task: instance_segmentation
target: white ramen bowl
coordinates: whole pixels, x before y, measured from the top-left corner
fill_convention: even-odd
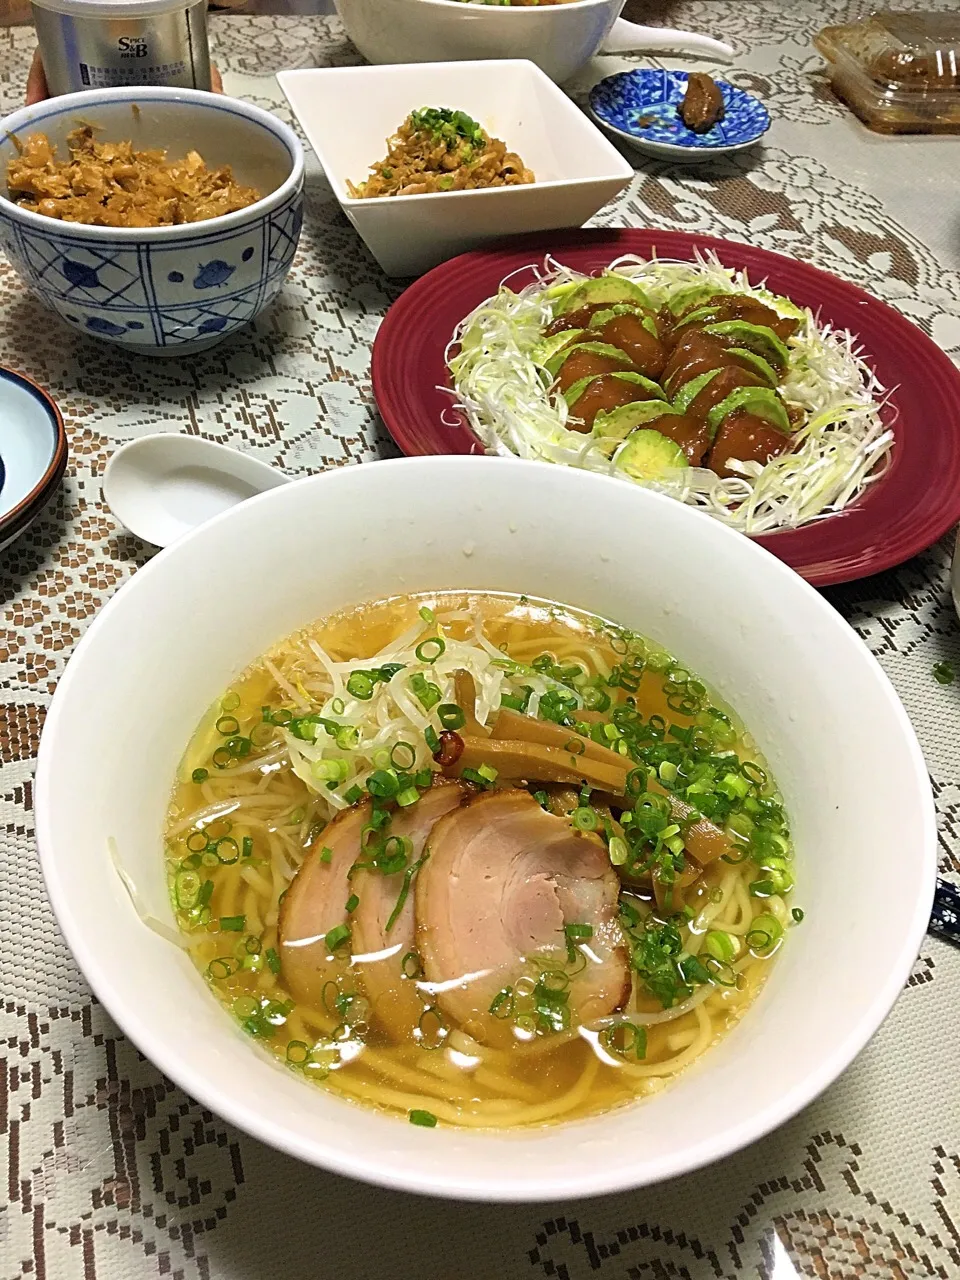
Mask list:
[[[619,18],[625,0],[577,0],[573,3],[534,6],[462,3],[457,0],[335,0],[337,12],[353,44],[373,64],[514,58],[531,59],[554,81],[563,83],[584,66],[597,51],[605,53],[670,51],[728,60],[734,52],[730,46],[709,37],[690,32],[636,25]]]
[[[157,556],[107,605],[80,643],[58,687],[44,730],[37,779],[37,830],[46,885],[63,933],[99,1000],[140,1050],[197,1101],[263,1141],[312,1164],[393,1188],[483,1201],[564,1199],[641,1186],[693,1170],[757,1139],[799,1111],[841,1074],[876,1031],[909,975],[929,918],[935,878],[935,815],[924,761],[905,712],[875,659],[837,613],[791,570],[752,542],[668,498],[602,477],[518,460],[442,457],[370,463],[314,476],[251,499],[214,519]],[[781,785],[797,842],[797,900],[807,910],[743,1021],[666,1090],[633,1106],[566,1124],[506,1133],[420,1128],[308,1085],[258,1049],[221,1007],[185,954],[142,925],[110,860],[111,839],[151,913],[174,925],[165,885],[161,831],[177,763],[203,712],[246,665],[286,634],[343,606],[396,593],[469,588],[536,594],[619,620],[667,646],[740,712]]]

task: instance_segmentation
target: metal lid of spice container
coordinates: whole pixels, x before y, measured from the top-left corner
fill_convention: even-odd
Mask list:
[[[190,6],[191,0],[30,0],[33,6],[57,13],[85,17],[105,17],[109,18],[132,17],[140,17],[182,10]]]
[[[53,96],[95,88],[147,85],[211,89],[211,75],[206,22],[206,0],[32,0],[39,45],[49,91]]]

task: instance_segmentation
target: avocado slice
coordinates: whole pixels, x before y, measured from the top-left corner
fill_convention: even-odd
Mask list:
[[[668,299],[666,304],[670,312],[674,315],[678,315],[686,308],[701,300],[706,300],[723,292],[714,286],[701,283],[697,283],[682,287]]]
[[[779,382],[778,374],[769,362],[761,355],[744,347],[732,347],[727,349],[731,354],[735,354],[750,365],[750,369],[767,380],[772,387],[776,387]]]
[[[705,326],[703,332],[729,339],[761,356],[777,369],[785,370],[790,360],[789,350],[781,340],[767,326],[758,326],[742,320],[728,320]]]
[[[676,443],[655,430],[647,428],[634,431],[622,445],[615,458],[615,466],[631,478],[640,481],[660,480],[671,471],[686,468],[690,465],[682,450]]]
[[[651,400],[631,403],[607,412],[597,414],[593,426],[593,434],[597,437],[622,439],[629,435],[634,429],[665,415],[676,415],[677,411],[664,401],[655,401]]]
[[[589,385],[599,377],[608,376],[643,387],[659,398],[662,394],[660,386],[655,382],[641,374],[630,371],[624,371],[605,375],[589,375],[580,379],[569,387],[563,396],[571,409]]]
[[[623,315],[635,315],[640,320],[643,327],[655,338],[659,338],[659,331],[654,318],[637,305],[624,303],[619,303],[594,314],[590,321],[590,328],[601,328],[609,321]]]
[[[581,329],[568,329],[541,339],[533,349],[531,353],[532,360],[538,364],[543,365],[558,352],[566,346],[574,342],[587,331]]]
[[[552,357],[544,362],[543,367],[555,378],[565,360],[575,351],[587,351],[592,353],[622,360],[628,364],[632,364],[630,357],[617,347],[601,342],[577,342],[569,346],[564,347]]]
[[[702,325],[706,322],[718,320],[718,308],[714,306],[705,306],[697,308],[678,321],[675,327],[675,331],[692,324],[697,325]]]
[[[698,395],[711,380],[721,372],[721,367],[705,371],[682,385],[673,400],[673,406],[676,412],[685,413]]]
[[[735,389],[723,400],[709,411],[706,421],[712,438],[715,437],[724,419],[732,413],[743,409],[768,422],[772,426],[788,435],[792,429],[785,407],[777,394],[772,388],[758,387],[741,387]]]
[[[624,277],[612,274],[588,279],[567,295],[562,297],[554,312],[555,316],[564,314],[583,306],[602,303],[630,302],[655,312],[656,309],[649,297],[641,287]]]

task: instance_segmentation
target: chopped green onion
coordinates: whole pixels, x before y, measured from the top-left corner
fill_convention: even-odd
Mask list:
[[[619,836],[615,836],[609,841],[608,852],[611,864],[614,866],[624,865],[627,861],[629,854],[629,848],[625,839]]]
[[[803,921],[805,913],[800,907],[794,907],[791,912],[794,922],[799,923]]]
[[[361,701],[366,701],[372,699],[374,688],[374,682],[366,672],[356,671],[349,676],[346,685],[347,693]]]
[[[761,952],[769,950],[779,941],[783,933],[783,929],[776,917],[769,914],[762,914],[757,916],[752,920],[750,929],[745,936],[745,940],[750,948],[756,952]]]
[[[580,831],[586,832],[595,830],[598,824],[598,816],[596,812],[593,808],[581,805],[572,812],[571,820],[575,828]]]
[[[209,979],[222,980],[231,976],[237,970],[234,961],[228,957],[220,957],[211,961],[207,967],[206,973]]]
[[[440,739],[432,725],[427,725],[424,731],[424,737],[427,747],[433,755],[440,749]]]
[[[480,777],[486,782],[491,784],[496,781],[498,774],[498,770],[489,764],[484,763],[480,765],[477,771]]]
[[[242,837],[241,857],[245,859],[252,857],[253,853],[253,839],[249,836]]]
[[[341,924],[331,929],[325,936],[325,943],[329,951],[333,952],[339,947],[349,940],[351,936],[351,927],[345,924]]]
[[[427,606],[422,606],[419,610],[419,615],[422,620],[429,625],[435,623],[435,613]]]
[[[526,712],[533,691],[530,686],[523,686],[523,694],[518,694],[502,693],[500,700],[500,706],[508,708],[522,713]]]
[[[308,1061],[310,1054],[310,1048],[305,1042],[294,1040],[290,1040],[286,1047],[286,1059],[291,1065],[298,1066],[302,1066]]]
[[[325,846],[321,851],[320,855],[320,861],[328,865],[332,860],[333,852],[330,847]]]
[[[431,1128],[436,1127],[438,1121],[436,1116],[429,1111],[417,1109],[414,1109],[409,1112],[409,1119],[412,1124],[423,1127]]]
[[[241,700],[239,695],[234,691],[229,691],[223,698],[220,705],[223,712],[229,712],[235,711],[240,705]]]
[[[708,932],[704,939],[703,948],[706,953],[719,961],[726,963],[736,958],[739,950],[738,941],[731,935],[724,931],[714,930]]]
[[[392,748],[390,756],[392,766],[396,769],[401,771],[410,769],[416,763],[416,750],[410,743],[400,740]]]
[[[209,771],[204,768],[198,768],[193,770],[191,777],[192,781],[196,784],[200,784],[206,781],[209,777]]]
[[[364,792],[358,785],[354,784],[347,792],[345,792],[343,798],[348,805],[353,805],[363,798]]]
[[[351,915],[356,909],[359,904],[359,898],[356,894],[352,894],[348,899],[345,906],[346,912]]]
[[[427,859],[429,855],[425,854],[405,871],[403,880],[397,901],[387,922],[385,932],[389,932],[402,911],[407,899],[413,877]]]
[[[401,967],[403,976],[409,979],[414,980],[421,978],[423,974],[422,962],[417,951],[411,950],[404,954],[401,963]]]
[[[599,1042],[606,1051],[623,1057],[634,1056],[638,1059],[645,1059],[647,1048],[647,1036],[646,1029],[628,1021],[623,1021],[604,1028],[599,1037]]]
[[[416,646],[415,653],[418,661],[430,664],[435,663],[444,652],[446,648],[445,641],[440,637],[430,637]]]
[[[208,837],[204,832],[197,830],[190,833],[187,837],[185,843],[187,848],[193,853],[198,853],[203,851],[207,848],[208,842]]]
[[[457,704],[443,703],[437,709],[437,716],[444,730],[455,731],[463,727],[466,720],[463,710]]]
[[[774,881],[768,877],[751,882],[749,886],[749,891],[751,896],[763,898],[772,896],[776,891],[776,887]]]
[[[392,770],[381,770],[372,772],[367,780],[366,785],[368,792],[377,799],[389,799],[395,797],[400,789],[399,781],[396,773]]]
[[[275,975],[280,973],[281,966],[280,958],[277,951],[273,948],[268,948],[265,954],[265,958],[268,966]]]
[[[219,927],[221,931],[228,932],[243,932],[246,924],[246,915],[236,915],[238,916],[220,917],[219,922]]]
[[[239,723],[235,717],[231,716],[221,716],[216,722],[216,729],[223,737],[231,737],[237,734],[240,728]]]
[[[488,1012],[497,1017],[503,1019],[509,1018],[514,1015],[515,1003],[513,988],[509,986],[500,990],[491,1002]]]
[[[592,925],[583,923],[569,923],[564,926],[564,930],[565,934],[568,939],[588,939],[592,937],[594,932]]]
[[[415,786],[411,786],[398,792],[396,796],[396,803],[401,807],[408,807],[416,803],[420,797],[419,792]]]
[[[442,695],[440,688],[435,684],[426,680],[422,673],[416,673],[408,679],[411,690],[417,698],[424,710],[429,712],[441,701]]]
[[[951,663],[944,661],[934,663],[933,670],[933,674],[936,681],[943,685],[948,685],[954,682],[955,676],[955,671]]]

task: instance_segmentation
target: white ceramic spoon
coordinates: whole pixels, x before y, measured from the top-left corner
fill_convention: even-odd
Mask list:
[[[198,437],[175,433],[160,433],[137,439],[119,448],[106,465],[102,484],[104,498],[118,520],[134,535],[158,547],[166,547],[197,526],[250,497],[288,482],[291,477],[263,462],[232,449]]]
[[[732,61],[734,54],[733,47],[726,43],[704,35],[667,28],[658,28],[638,25],[618,17],[604,40],[600,50],[601,54],[640,52],[662,52],[687,53],[726,62]]]

